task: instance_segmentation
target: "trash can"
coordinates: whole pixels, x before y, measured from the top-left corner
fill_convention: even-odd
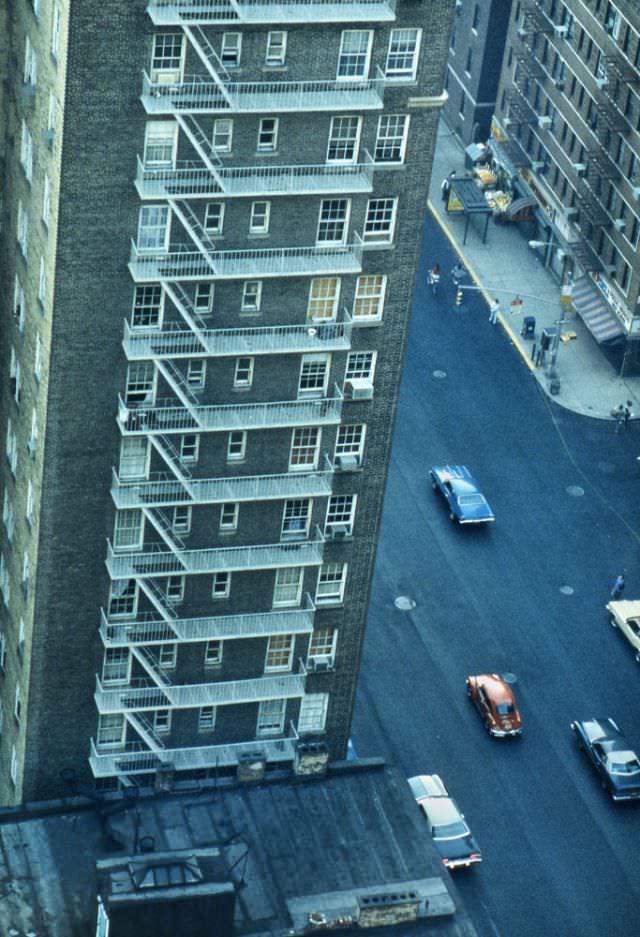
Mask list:
[[[521,336],[525,338],[533,339],[535,336],[535,332],[536,322],[535,317],[531,316],[525,316],[522,323],[521,332]]]

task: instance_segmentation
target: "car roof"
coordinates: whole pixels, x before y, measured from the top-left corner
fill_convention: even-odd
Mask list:
[[[435,797],[426,797],[420,801],[420,805],[427,816],[431,826],[438,827],[458,822],[462,820],[461,814],[454,802],[450,797],[437,796]]]
[[[433,775],[422,775],[409,778],[408,782],[417,801],[425,797],[449,797],[448,792],[444,784],[439,776],[435,774]]]
[[[494,700],[498,702],[503,701],[515,702],[515,696],[511,687],[497,674],[482,674],[474,677],[475,680],[485,688],[489,696]]]

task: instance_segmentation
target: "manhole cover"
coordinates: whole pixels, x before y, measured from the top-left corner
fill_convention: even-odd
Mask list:
[[[612,474],[615,472],[615,468],[614,464],[607,462],[599,462],[597,468],[602,472],[606,474]]]
[[[397,609],[405,611],[409,611],[415,608],[416,604],[412,599],[407,596],[399,596],[394,600],[394,604]]]
[[[585,492],[583,488],[579,486],[575,485],[571,485],[566,488],[567,493],[572,496],[577,497],[583,496]]]
[[[513,684],[517,683],[517,677],[514,673],[510,672],[504,672],[502,676],[503,681],[508,684]]]
[[[574,594],[574,588],[568,585],[562,585],[559,590],[562,594],[566,595],[570,595]]]
[[[437,379],[442,379],[446,378],[447,374],[445,371],[439,370],[435,370],[433,373],[433,377]]]

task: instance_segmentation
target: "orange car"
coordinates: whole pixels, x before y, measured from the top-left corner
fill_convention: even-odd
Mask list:
[[[469,676],[466,681],[467,693],[470,699],[475,705],[483,719],[486,729],[492,737],[519,736],[522,732],[522,721],[512,689],[503,679],[496,674],[482,674],[484,675]]]

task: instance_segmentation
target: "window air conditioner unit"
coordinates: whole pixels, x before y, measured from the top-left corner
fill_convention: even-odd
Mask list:
[[[566,210],[565,214],[567,219],[571,220],[577,217],[578,213],[578,212],[577,208],[573,207],[571,207]]]
[[[546,164],[542,161],[532,161],[531,165],[531,169],[535,172],[539,172],[543,170]]]
[[[511,118],[507,117],[503,118],[502,123],[505,128],[509,127],[512,123],[512,122]]]
[[[625,229],[626,224],[624,219],[615,219],[614,222],[614,227],[619,231],[624,231]]]
[[[554,81],[555,87],[559,90],[563,90],[565,86],[565,82],[564,79],[555,79]]]
[[[326,535],[328,539],[335,540],[343,540],[348,536],[349,532],[347,525],[343,524],[335,524],[329,528]]]
[[[572,165],[574,170],[579,176],[583,176],[586,174],[587,168],[586,164],[582,163],[573,163]]]
[[[538,126],[542,129],[546,129],[550,128],[552,121],[550,116],[546,115],[538,116]]]
[[[632,193],[635,200],[638,201],[640,200],[640,187],[635,187],[632,189]]]
[[[354,378],[347,382],[347,389],[349,389],[351,399],[356,400],[367,400],[373,398],[373,383],[367,378]]]
[[[29,439],[26,445],[29,456],[33,459],[35,458],[37,447],[37,442],[33,439]]]
[[[312,658],[307,661],[306,668],[308,672],[327,672],[331,667],[331,661],[328,659],[320,659]]]
[[[604,77],[600,77],[595,79],[597,87],[601,90],[608,84],[607,79]]]
[[[565,25],[554,25],[554,32],[557,37],[562,38],[566,37],[569,28]]]
[[[522,27],[518,27],[517,34],[520,39],[522,39],[526,38],[527,34],[527,30]]]
[[[347,454],[337,456],[336,461],[337,465],[336,466],[339,471],[347,472],[348,471],[356,471],[359,467],[359,461],[357,455]]]

